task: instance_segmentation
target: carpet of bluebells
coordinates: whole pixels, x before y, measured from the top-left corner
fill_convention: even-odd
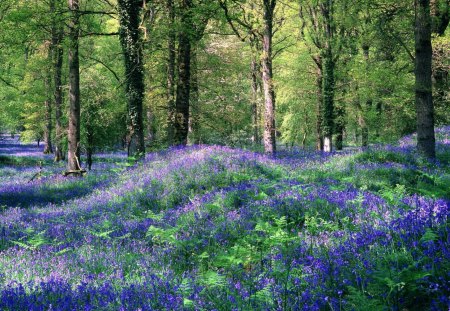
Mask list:
[[[415,135],[405,137],[394,145],[377,145],[365,150],[352,150],[328,154],[299,149],[279,152],[276,157],[222,146],[196,146],[172,149],[148,154],[144,161],[134,163],[121,153],[98,154],[92,169],[84,178],[63,177],[64,164],[52,163],[52,156],[44,156],[36,146],[21,144],[16,140],[2,135],[0,145],[0,310],[400,310],[450,310],[450,236],[449,231],[450,187],[450,126],[437,129],[437,159],[431,163],[415,154]]]

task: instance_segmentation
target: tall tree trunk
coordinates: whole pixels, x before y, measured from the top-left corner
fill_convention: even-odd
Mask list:
[[[68,0],[71,17],[69,23],[69,48],[68,52],[69,56],[69,98],[70,102],[69,117],[68,142],[68,171],[76,171],[81,169],[80,166],[80,87],[79,58],[79,31],[80,27],[79,22],[79,4],[78,0]]]
[[[199,131],[199,115],[200,111],[199,102],[199,96],[198,73],[197,46],[193,45],[191,53],[191,69],[190,86],[191,86],[189,111],[189,132],[188,136],[189,144],[197,144],[200,142]]]
[[[259,96],[258,95],[258,80],[261,75],[260,70],[259,61],[257,58],[257,51],[253,50],[252,49],[251,72],[251,98],[252,120],[252,142],[256,145],[260,145],[259,123],[258,100]],[[253,47],[256,44],[252,44]],[[252,48],[256,50],[256,47]]]
[[[360,121],[362,141],[361,142],[362,147],[366,147],[368,146],[369,136],[369,132],[366,115],[367,110],[369,109],[372,104],[372,101],[369,97],[366,101],[366,105],[365,110],[362,106],[360,112]],[[363,54],[365,62],[365,68],[366,76],[369,72],[369,48],[370,48],[367,44],[363,44],[362,46]]]
[[[431,68],[432,64],[431,26],[430,7],[430,0],[416,0],[415,43],[415,97],[417,120],[417,150],[423,155],[429,158],[435,158],[434,110],[432,96],[432,72]]]
[[[128,156],[141,157],[145,155],[144,125],[143,120],[144,79],[144,68],[142,50],[142,42],[139,27],[141,19],[141,12],[143,3],[142,0],[118,0],[120,24],[119,35],[121,44],[124,55],[126,82],[127,114],[127,142]]]
[[[334,65],[331,54],[331,52],[328,48],[324,56],[324,66],[323,93],[323,124],[324,146],[324,151],[327,152],[333,151],[332,140],[334,125]]]
[[[324,149],[323,130],[322,125],[323,127],[323,82],[322,63],[322,59],[319,55],[316,59],[317,70],[316,83],[317,89],[316,94],[317,94],[316,117],[316,149],[319,151],[323,151]]]
[[[178,37],[179,41],[178,52],[178,80],[175,107],[174,142],[177,145],[187,145],[189,115],[190,95],[191,87],[190,89],[191,67],[191,49],[190,32],[192,24],[189,12],[192,7],[192,0],[182,0],[182,8],[181,23],[183,28],[180,32]]]
[[[45,87],[47,95],[47,99],[45,101],[45,118],[44,141],[45,146],[43,153],[45,154],[49,154],[53,153],[52,138],[52,99],[51,88],[52,90],[51,83],[51,72],[48,72],[46,78]],[[48,53],[48,58],[51,63],[52,60],[52,48],[50,45]]]
[[[55,155],[54,160],[58,162],[65,158],[63,151],[62,142],[64,131],[62,124],[63,95],[62,88],[62,77],[63,55],[62,38],[63,40],[63,29],[61,25],[58,27],[52,28],[53,61],[54,79],[54,91],[55,113]]]
[[[275,95],[273,81],[272,58],[273,21],[275,8],[276,4],[276,0],[263,0],[264,14],[264,21],[263,44],[262,67],[262,73],[264,92],[265,104],[264,137],[264,148],[266,153],[272,154],[276,152],[276,136],[275,113]]]
[[[333,150],[332,141],[334,126],[334,93],[335,79],[334,75],[335,65],[333,58],[332,45],[332,39],[333,35],[332,28],[332,4],[330,0],[325,0],[321,7],[323,16],[325,21],[325,46],[322,57],[324,65],[323,94],[323,118],[324,152],[330,152]]]
[[[169,145],[173,144],[174,135],[175,117],[175,59],[176,55],[175,46],[176,35],[175,30],[175,11],[174,4],[173,0],[167,0],[167,8],[169,15],[169,25],[168,48],[167,78],[167,102],[168,114],[167,133],[167,137]]]

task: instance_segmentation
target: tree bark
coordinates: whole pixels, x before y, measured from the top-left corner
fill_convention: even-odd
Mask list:
[[[169,15],[169,25],[168,48],[167,78],[167,104],[168,110],[167,137],[169,145],[173,144],[174,135],[175,117],[175,60],[176,56],[175,45],[176,36],[175,29],[175,11],[174,4],[173,0],[167,0],[167,8]]]
[[[71,16],[69,24],[69,48],[68,52],[69,56],[69,99],[70,103],[69,116],[68,143],[68,171],[76,171],[81,170],[80,165],[80,87],[79,58],[79,33],[80,29],[79,20],[79,4],[78,0],[68,0]]]
[[[189,13],[192,7],[192,0],[182,0],[182,7],[181,24],[183,28],[179,33],[178,58],[178,79],[175,106],[174,142],[175,145],[186,145],[188,136],[190,95],[191,87],[190,83],[191,75],[191,39],[189,34],[191,29],[192,23]]]
[[[264,148],[266,153],[273,154],[276,152],[276,136],[275,113],[275,94],[273,82],[272,55],[273,24],[274,12],[276,4],[276,0],[263,0],[264,13],[263,16],[264,21],[263,44],[262,67],[262,74],[264,91],[265,103],[264,137]]]
[[[141,18],[142,0],[118,0],[120,25],[119,34],[121,44],[124,55],[126,81],[126,85],[125,89],[127,101],[127,144],[128,156],[141,157],[145,155],[145,140],[143,118],[144,80],[144,68],[142,50],[142,41],[139,29]]]
[[[417,121],[417,148],[419,153],[429,158],[435,158],[435,144],[434,121],[434,110],[432,96],[432,55],[431,32],[430,0],[416,0],[415,43],[415,97]]]

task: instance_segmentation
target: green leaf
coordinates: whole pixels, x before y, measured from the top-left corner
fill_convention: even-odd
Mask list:
[[[438,235],[435,234],[432,229],[428,228],[427,227],[426,231],[420,240],[420,241],[426,243],[424,242],[436,241],[438,239]]]

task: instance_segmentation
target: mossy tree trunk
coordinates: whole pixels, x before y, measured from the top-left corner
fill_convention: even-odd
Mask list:
[[[145,139],[143,117],[144,81],[144,66],[142,48],[142,40],[139,28],[143,3],[142,0],[118,0],[120,25],[119,35],[124,57],[126,82],[125,88],[127,103],[127,144],[128,156],[141,157],[145,155]]]

